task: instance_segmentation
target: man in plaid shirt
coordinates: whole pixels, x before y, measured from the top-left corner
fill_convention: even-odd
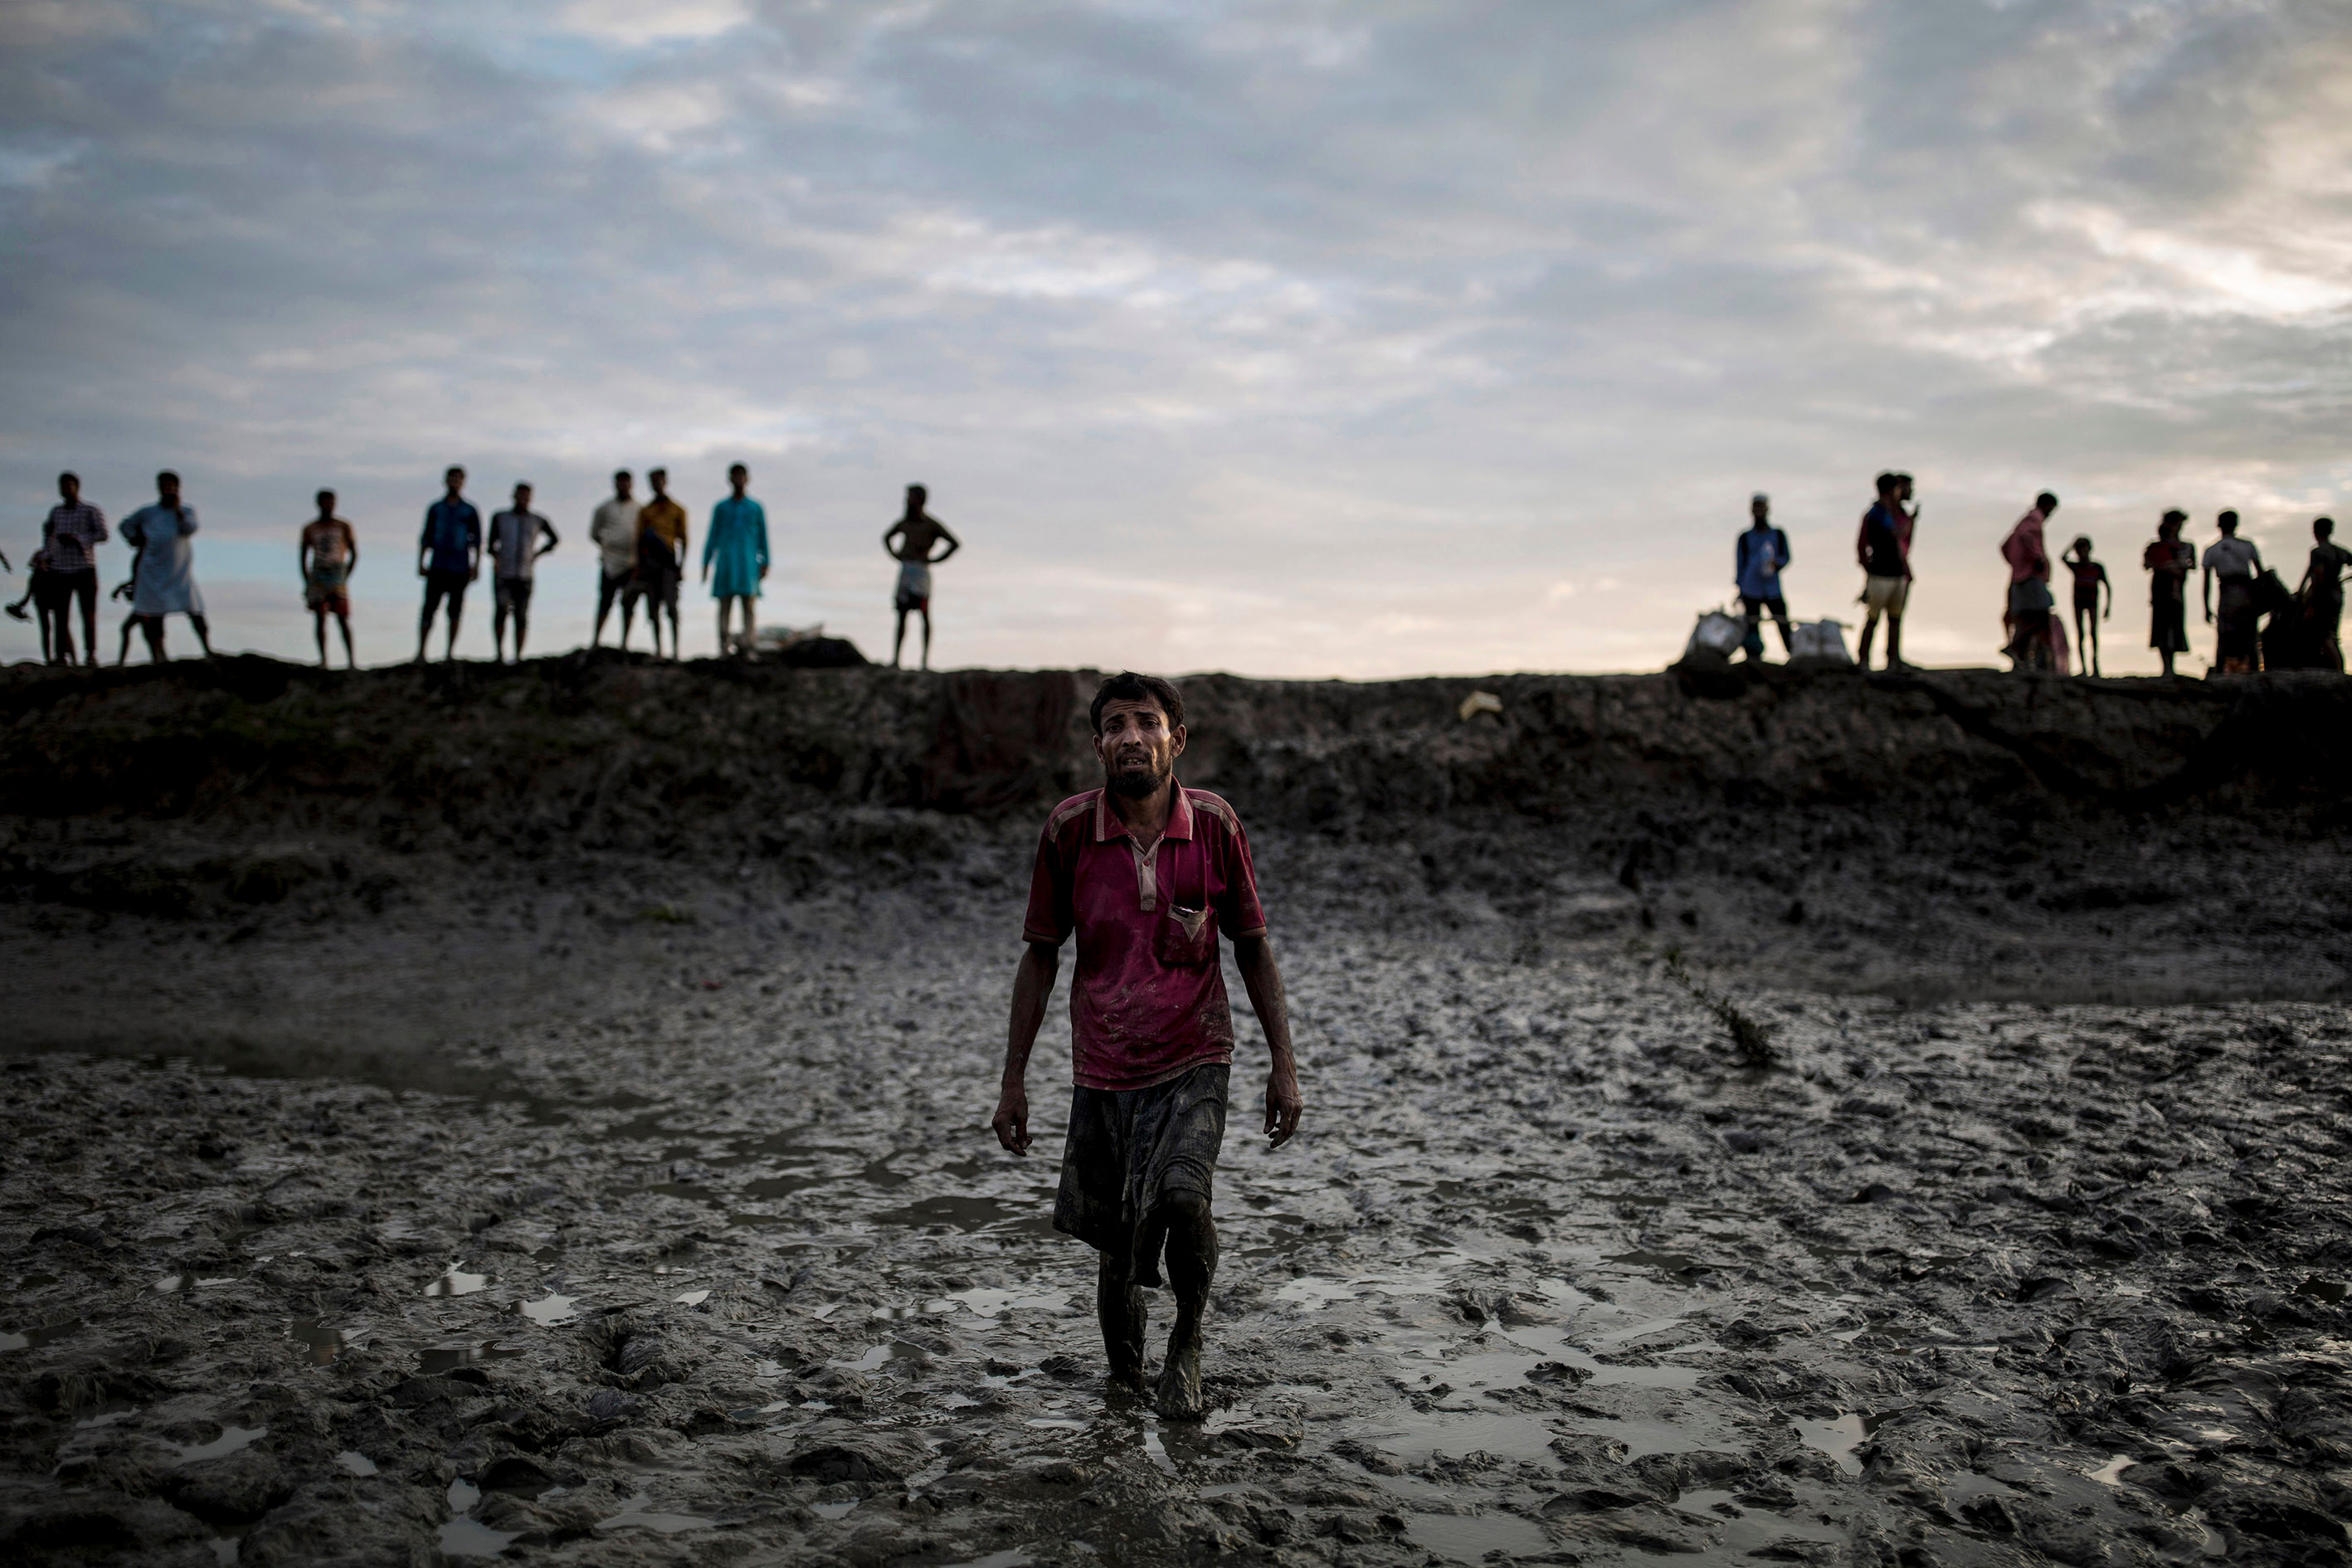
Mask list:
[[[48,581],[44,603],[53,605],[58,651],[64,662],[74,662],[69,626],[71,604],[79,600],[88,663],[98,663],[95,620],[98,594],[94,547],[109,539],[108,526],[100,510],[81,500],[78,476],[68,471],[58,478],[61,502],[51,510],[43,526],[43,549],[47,558]]]

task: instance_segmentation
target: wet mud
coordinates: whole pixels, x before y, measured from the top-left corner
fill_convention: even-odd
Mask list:
[[[1104,1380],[1087,1251],[1047,1226],[1066,1030],[1056,1007],[1031,1078],[1044,1159],[1004,1156],[988,1132],[1022,894],[1024,825],[922,805],[866,805],[803,836],[806,860],[587,847],[570,862],[466,837],[399,850],[346,823],[123,811],[97,826],[14,818],[17,898],[0,909],[11,1052],[0,1065],[0,1544],[12,1561],[140,1563],[536,1562],[1156,1563],[2337,1563],[2352,1515],[2347,1009],[2324,889],[2276,911],[2304,949],[2256,970],[2200,956],[2178,901],[2098,908],[2137,940],[2104,974],[2080,910],[1901,899],[1903,878],[1968,877],[1977,837],[2027,847],[2006,871],[2062,887],[2067,846],[2168,835],[2196,885],[2291,886],[2340,852],[2325,800],[2246,799],[2255,849],[2199,859],[2191,822],[2048,803],[2021,837],[1997,813],[1905,859],[1852,824],[1842,870],[1803,845],[1839,808],[1787,798],[1747,846],[1803,885],[1754,892],[1754,864],[1706,865],[1710,816],[1656,791],[1643,857],[1601,830],[1429,814],[1302,824],[1265,783],[1261,865],[1295,1015],[1309,1114],[1297,1142],[1272,1152],[1246,1131],[1264,1049],[1245,1024],[1217,1205],[1223,1247],[1204,1364],[1209,1419],[1169,1424]],[[59,893],[100,863],[178,868],[187,908],[99,909]],[[1923,932],[1993,951],[1998,928],[2035,957],[1900,992]],[[273,899],[232,898],[235,867],[302,854],[319,868]],[[2212,940],[2241,954],[2274,946],[2239,924]],[[1171,1300],[1150,1290],[1155,1357]]]

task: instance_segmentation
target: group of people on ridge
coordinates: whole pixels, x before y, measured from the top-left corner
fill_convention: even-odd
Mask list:
[[[523,654],[537,562],[562,542],[553,523],[532,510],[533,486],[516,483],[509,507],[492,515],[486,535],[478,510],[464,496],[466,470],[454,465],[445,472],[445,493],[426,509],[415,560],[425,588],[415,658],[425,659],[434,619],[446,612],[446,656],[454,657],[466,595],[488,557],[492,567],[494,656]],[[597,647],[616,600],[622,611],[620,646],[625,650],[637,605],[643,604],[658,658],[666,612],[670,657],[679,657],[678,595],[688,535],[686,509],[668,494],[666,469],[647,470],[651,500],[637,501],[630,471],[615,472],[613,495],[594,510],[588,534],[599,551],[599,588],[591,647]],[[82,499],[77,475],[59,475],[59,501],[46,517],[27,589],[6,612],[25,620],[28,602],[37,615],[45,662],[78,663],[71,622],[79,606],[88,663],[96,664],[97,547],[110,537],[103,513]],[[131,605],[117,662],[127,657],[132,629],[143,629],[152,658],[164,658],[164,617],[185,614],[207,656],[212,652],[203,600],[194,580],[192,538],[198,527],[194,510],[182,500],[176,473],[157,475],[158,501],[122,520],[118,533],[136,549],[130,579],[112,591]],[[717,601],[719,648],[747,647],[755,629],[754,605],[772,565],[764,508],[747,494],[749,469],[740,462],[728,469],[730,494],[713,506],[700,570]],[[299,534],[298,564],[322,665],[329,662],[328,621],[336,622],[348,664],[355,666],[349,586],[360,555],[356,530],[338,513],[334,490],[316,493],[317,514]],[[883,535],[884,548],[901,563],[893,600],[898,622],[892,663],[898,663],[909,614],[921,616],[923,668],[930,649],[930,569],[961,549],[961,541],[926,510],[927,491],[909,485],[905,510]],[[740,614],[740,630],[730,640],[730,611]]]
[[[2314,520],[2315,542],[2302,582],[2292,594],[2263,563],[2257,546],[2239,536],[2240,514],[2224,510],[2216,520],[2221,537],[2202,553],[2203,613],[2217,633],[2216,669],[2238,674],[2266,668],[2345,668],[2339,638],[2345,578],[2352,553],[2334,542],[2332,518]],[[1912,544],[1920,512],[1910,475],[1887,471],[1876,479],[1876,499],[1863,516],[1855,544],[1865,617],[1859,641],[1858,663],[1868,668],[1879,620],[1886,620],[1885,668],[1902,668],[1901,629],[1912,577]],[[2039,494],[2000,546],[2011,575],[2003,612],[2005,654],[2019,670],[2069,672],[2070,641],[2050,589],[2054,565],[2047,547],[2046,524],[2060,504],[2054,493]],[[1779,575],[1792,560],[1786,531],[1771,523],[1769,497],[1759,491],[1751,500],[1751,522],[1735,543],[1735,578],[1746,625],[1746,649],[1751,660],[1762,656],[1761,622],[1768,615],[1777,626],[1785,650],[1793,653],[1793,637]],[[2187,651],[2186,582],[2200,563],[2195,546],[2180,537],[2187,513],[2167,510],[2142,558],[2151,579],[2151,642],[2170,678],[2178,655]],[[2114,585],[2088,535],[2077,537],[2061,558],[2072,578],[2073,648],[2081,650],[2085,673],[2100,674],[2100,622],[2112,616]]]
[[[1908,558],[1920,508],[1913,500],[1914,481],[1911,475],[1889,472],[1877,476],[1877,499],[1863,517],[1856,542],[1857,562],[1865,575],[1860,601],[1867,615],[1859,642],[1859,662],[1867,668],[1880,620],[1887,622],[1885,668],[1901,668],[1901,627],[1913,575]],[[1735,579],[1747,625],[1745,647],[1750,659],[1762,657],[1761,619],[1768,613],[1777,626],[1785,653],[1793,653],[1793,637],[1779,575],[1793,559],[1785,531],[1771,523],[1769,497],[1759,491],[1751,498],[1751,524],[1735,542]]]
[[[96,550],[110,537],[103,512],[82,499],[79,476],[68,471],[58,477],[59,501],[44,519],[41,542],[30,561],[30,580],[24,593],[5,609],[14,619],[26,619],[28,601],[38,621],[44,660],[57,665],[78,662],[73,633],[74,611],[80,612],[83,656],[90,666],[99,663],[96,619],[99,595]],[[203,598],[194,580],[192,538],[199,527],[195,511],[183,500],[178,475],[168,470],[156,475],[157,500],[122,519],[116,532],[135,550],[130,575],[110,595],[131,605],[121,630],[118,664],[127,657],[133,630],[142,631],[152,659],[164,658],[164,619],[171,614],[185,615],[206,655],[212,652]],[[0,569],[12,569],[3,555]]]

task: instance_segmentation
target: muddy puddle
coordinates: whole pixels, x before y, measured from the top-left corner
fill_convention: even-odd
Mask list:
[[[1032,1078],[1043,1159],[1006,1158],[986,1132],[1008,961],[996,922],[928,922],[918,963],[818,942],[760,947],[760,984],[611,995],[592,1022],[507,1029],[478,1043],[495,1094],[239,1076],[179,1063],[58,1056],[8,1064],[6,1259],[7,1541],[106,1523],[142,1562],[298,1562],[397,1546],[454,1561],[1014,1563],[2104,1563],[2316,1562],[2347,1549],[2343,1140],[2347,1011],[2323,1004],[2176,1010],[1958,1003],[1913,1008],[1797,991],[1742,994],[1774,1026],[1783,1068],[1749,1072],[1654,954],[1450,958],[1348,931],[1285,944],[1311,1107],[1297,1143],[1268,1152],[1238,1103],[1218,1178],[1222,1241],[1202,1424],[1167,1424],[1102,1381],[1087,1253],[1049,1229],[1061,1042],[1049,1034]],[[1255,1098],[1257,1059],[1246,1041],[1235,1085]]]

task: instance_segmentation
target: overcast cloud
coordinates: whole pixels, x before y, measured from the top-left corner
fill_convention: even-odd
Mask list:
[[[413,645],[415,534],[445,463],[465,463],[484,511],[526,478],[566,542],[542,570],[536,650],[584,641],[593,587],[585,524],[611,468],[667,463],[700,531],[728,461],[750,463],[779,555],[762,618],[827,625],[887,657],[892,571],[877,541],[915,480],[969,548],[939,575],[940,659],[950,664],[1137,666],[1306,676],[1658,667],[1677,653],[1695,611],[1723,599],[1748,492],[1769,489],[1795,544],[1791,608],[1857,621],[1852,535],[1876,468],[1910,468],[1925,501],[1908,651],[1929,662],[1993,662],[2004,531],[2038,488],[2064,498],[2055,531],[2093,533],[2119,585],[2110,669],[2152,670],[2139,550],[2166,505],[2189,508],[2200,544],[2224,505],[2294,578],[2315,514],[2352,505],[2352,24],[2340,2],[1507,4],[872,4],[18,0],[0,11],[0,544],[22,572],[56,470],[74,467],[111,517],[144,501],[153,468],[176,467],[205,521],[197,562],[225,646],[306,650],[292,551],[313,488],[332,485],[362,534],[358,626],[365,658],[402,658]],[[689,585],[689,651],[712,645],[709,603]],[[2,622],[0,657],[30,652],[30,627]],[[486,590],[461,648],[488,655]]]

